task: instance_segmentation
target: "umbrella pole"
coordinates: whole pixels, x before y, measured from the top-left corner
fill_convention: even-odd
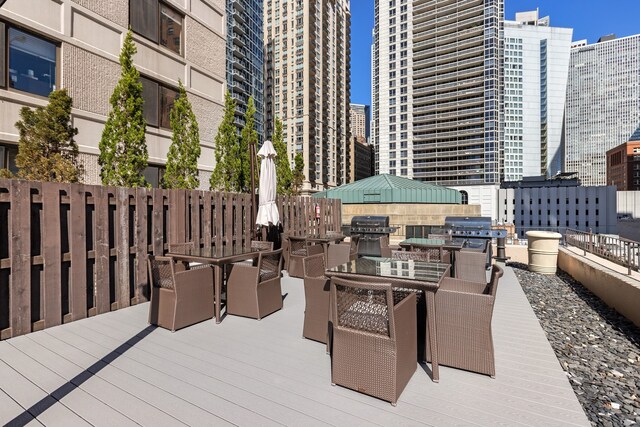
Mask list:
[[[255,141],[250,141],[250,161],[251,179],[250,177],[251,185],[251,239],[255,241],[255,234],[256,230],[255,221],[257,216],[256,211],[256,205],[255,182],[255,155],[256,157],[255,148]]]

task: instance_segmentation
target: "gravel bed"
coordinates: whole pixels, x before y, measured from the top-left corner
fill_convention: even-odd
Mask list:
[[[545,275],[529,272],[525,264],[511,263],[518,279],[543,328],[552,347],[592,425],[611,426],[640,426],[640,329],[600,301],[597,297],[567,274],[559,271],[557,275]]]

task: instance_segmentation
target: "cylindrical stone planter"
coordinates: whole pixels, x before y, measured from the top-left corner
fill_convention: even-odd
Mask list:
[[[528,241],[528,266],[530,271],[545,274],[555,274],[557,266],[557,262],[559,241],[562,236],[559,233],[546,231],[528,231],[526,234]]]

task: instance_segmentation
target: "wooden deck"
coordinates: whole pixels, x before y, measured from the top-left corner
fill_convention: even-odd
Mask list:
[[[59,425],[193,425],[379,425],[478,425],[589,426],[588,421],[511,269],[507,268],[499,287],[493,323],[496,354],[497,379],[441,366],[440,383],[432,383],[426,368],[420,365],[395,408],[386,402],[346,389],[330,386],[330,362],[323,345],[301,338],[304,299],[301,279],[283,279],[284,309],[260,321],[228,316],[218,325],[212,320],[173,333],[147,326],[147,303],[0,342],[0,423]]]

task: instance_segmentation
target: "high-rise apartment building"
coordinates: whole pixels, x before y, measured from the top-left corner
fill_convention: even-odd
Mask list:
[[[373,110],[372,133],[378,173],[390,173],[439,184],[463,186],[499,183],[501,175],[502,107],[501,97],[502,49],[504,0],[376,0],[372,53],[372,106]]]
[[[504,157],[504,181],[517,181],[526,176],[551,176],[563,170],[563,153],[562,146],[565,102],[572,33],[573,29],[550,27],[549,17],[539,18],[538,11],[516,13],[515,21],[505,21],[504,30]]]
[[[182,79],[199,125],[202,151],[199,163],[201,188],[208,188],[210,175],[214,165],[214,137],[222,117],[225,87],[225,41],[224,8],[201,0],[178,2],[123,0],[44,0],[39,2],[13,1],[5,3],[0,10],[0,91],[3,101],[0,105],[0,168],[15,169],[18,135],[15,124],[19,119],[20,107],[46,106],[47,97],[52,90],[66,88],[73,101],[72,122],[79,132],[76,137],[85,171],[82,181],[88,184],[99,184],[98,145],[110,107],[109,100],[120,77],[119,56],[124,36],[130,27],[138,51],[132,60],[140,73],[143,87],[144,115],[147,125],[146,140],[149,156],[149,168],[144,172],[148,182],[157,187],[162,174],[172,136],[169,115],[178,92],[178,81]]]
[[[287,144],[289,159],[292,163],[296,153],[302,153],[305,167],[304,171],[305,179],[302,191],[308,194],[347,182],[349,158],[348,154],[350,73],[350,0],[265,0],[264,6],[265,62],[265,135],[271,135],[276,118],[282,119],[284,137]]]
[[[640,120],[640,34],[618,39],[608,36],[593,44],[578,42],[571,51],[566,104],[566,152],[565,167],[566,171],[577,172],[583,185],[606,185],[606,151],[624,143],[637,127]]]
[[[349,150],[350,164],[348,176],[348,181],[351,182],[366,178],[372,175],[372,149],[369,143],[370,122],[369,118],[370,110],[369,105],[355,104],[350,104],[350,139]]]
[[[369,105],[358,104],[350,103],[350,123],[351,135],[356,138],[360,138],[360,142],[368,142],[370,134],[370,109]]]
[[[236,101],[236,114],[235,121],[240,131],[244,124],[244,115],[246,111],[249,98],[253,97],[256,112],[254,118],[259,141],[263,141],[264,103],[263,95],[264,89],[263,69],[264,65],[263,45],[263,0],[226,0],[227,40],[226,52],[227,56],[226,67],[227,86],[232,96]]]

